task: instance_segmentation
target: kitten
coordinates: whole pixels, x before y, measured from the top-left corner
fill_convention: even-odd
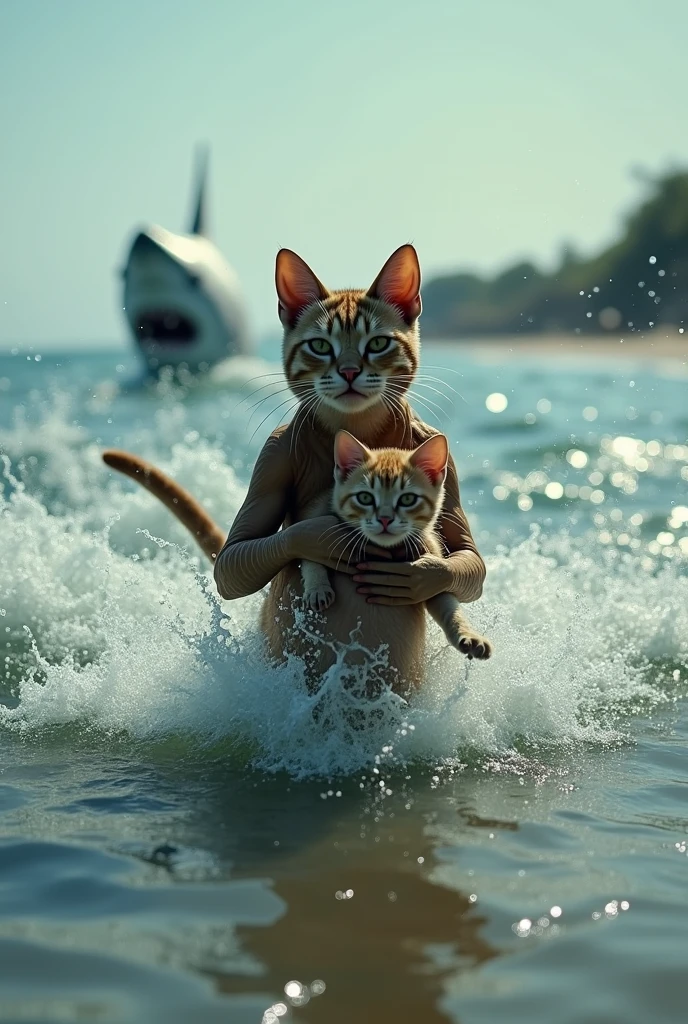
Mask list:
[[[411,451],[392,448],[371,450],[345,430],[336,433],[334,445],[335,483],[332,492],[322,496],[306,511],[305,519],[332,512],[341,522],[341,529],[351,533],[351,558],[357,557],[369,542],[397,553],[405,560],[412,560],[424,554],[443,555],[443,546],[436,530],[444,499],[444,483],[449,455],[447,438],[441,434],[435,435]],[[429,612],[442,628],[449,643],[470,658],[488,659],[492,652],[490,641],[475,632],[463,615],[458,600],[445,592],[425,603]],[[301,564],[301,574],[304,587],[303,599],[308,608],[322,612],[333,604],[335,597],[326,566],[305,560]]]

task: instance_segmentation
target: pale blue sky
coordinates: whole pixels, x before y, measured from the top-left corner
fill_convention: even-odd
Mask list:
[[[418,247],[425,276],[459,266],[493,269],[522,254],[550,263],[566,237],[588,252],[614,237],[623,214],[643,190],[628,172],[637,163],[657,171],[674,162],[687,165],[685,46],[688,27],[687,0],[421,0],[237,2],[226,0],[0,0],[0,350],[15,344],[101,343],[126,340],[117,272],[134,225],[151,220],[177,231],[188,225],[193,147],[199,139],[211,143],[211,224],[214,237],[242,278],[255,330],[277,329],[273,282],[274,255],[281,244],[296,249],[332,286],[368,285],[391,250],[409,239]]]

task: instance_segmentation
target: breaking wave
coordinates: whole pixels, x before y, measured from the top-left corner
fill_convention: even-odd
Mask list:
[[[69,424],[64,411],[54,409],[39,434],[19,421],[2,435],[3,467],[0,497],[0,630],[6,641],[0,727],[31,739],[57,727],[149,744],[177,740],[245,760],[262,770],[326,776],[357,771],[381,759],[406,764],[416,761],[457,764],[582,743],[611,744],[625,738],[630,715],[649,712],[682,696],[688,663],[688,580],[673,561],[660,564],[645,549],[625,552],[600,545],[594,529],[583,535],[534,533],[510,548],[496,547],[488,558],[488,579],[483,600],[471,610],[471,619],[494,639],[495,654],[491,662],[466,664],[444,641],[433,622],[429,626],[426,686],[409,705],[387,690],[374,703],[363,696],[364,680],[346,661],[343,649],[315,695],[308,693],[298,660],[276,668],[266,664],[256,626],[261,595],[224,605],[215,594],[210,573],[181,527],[148,494],[113,476],[100,462],[101,447]],[[164,455],[150,452],[222,521],[230,522],[245,493],[221,446],[189,432]],[[370,652],[366,672],[374,674],[384,652]]]

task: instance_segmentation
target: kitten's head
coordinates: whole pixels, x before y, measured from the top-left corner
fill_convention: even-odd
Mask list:
[[[290,250],[282,249],[277,255],[276,274],[279,315],[284,327],[283,359],[287,379],[297,398],[322,412],[329,410],[336,419],[366,412],[377,406],[390,408],[404,395],[417,369],[419,358],[418,318],[421,311],[419,262],[413,245],[403,245],[390,257],[369,289],[329,291],[300,257]]]
[[[348,524],[357,528],[366,539],[380,546],[393,547],[413,537],[419,538],[426,529],[433,527],[442,509],[448,454],[448,442],[444,435],[439,434],[430,438],[417,448],[409,451],[392,448],[371,450],[346,431],[340,430],[335,437],[335,480],[333,508],[338,517]]]

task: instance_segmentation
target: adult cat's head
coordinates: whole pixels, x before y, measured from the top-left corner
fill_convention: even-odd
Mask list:
[[[368,290],[328,290],[303,260],[291,250],[283,249],[277,255],[276,274],[279,315],[284,327],[283,359],[286,377],[293,391],[303,404],[316,410],[319,418],[334,427],[355,421],[362,414],[370,415],[375,409],[390,416],[409,386],[419,363],[420,268],[415,248],[404,244],[389,258]]]
[[[380,546],[393,547],[413,538],[420,538],[423,532],[433,527],[442,509],[448,454],[448,442],[443,434],[434,435],[417,448],[409,451],[394,448],[370,449],[346,431],[342,430],[335,435],[335,483],[333,497],[333,510],[340,519],[358,530],[366,539]]]

